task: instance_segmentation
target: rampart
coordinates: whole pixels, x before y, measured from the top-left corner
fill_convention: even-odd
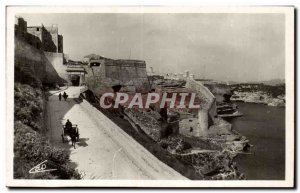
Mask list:
[[[15,51],[14,55],[15,63],[15,76],[18,76],[17,72],[24,73],[29,73],[34,76],[39,78],[44,84],[61,84],[65,82],[59,75],[55,68],[53,67],[52,62],[45,54],[44,52],[30,45],[23,40],[17,37],[15,37]]]
[[[60,77],[66,80],[68,79],[67,75],[66,74],[67,65],[63,65],[64,57],[63,53],[46,52],[44,52],[44,54],[50,63],[51,63],[52,67],[50,68],[54,68],[56,72],[57,72]]]
[[[215,97],[209,90],[209,89],[199,82],[195,81],[194,79],[188,78],[187,77],[186,87],[195,90],[198,94],[201,99],[200,103],[200,107],[198,115],[199,123],[199,132],[197,132],[197,135],[202,136],[200,135],[205,136],[210,126],[213,125],[215,117],[217,116],[216,102],[216,98]]]
[[[86,82],[90,89],[98,95],[101,94],[102,91],[107,92],[112,90],[112,87],[120,85],[123,92],[140,92],[142,93],[150,91],[150,86],[147,75],[146,69],[146,65],[145,61],[135,60],[119,60],[105,59],[101,59],[96,62],[95,60],[95,65],[89,65],[85,66],[87,73],[86,78]]]

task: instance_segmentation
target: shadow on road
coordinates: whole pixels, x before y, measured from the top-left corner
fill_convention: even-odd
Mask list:
[[[88,146],[89,145],[85,142],[89,140],[89,138],[79,138],[79,140],[76,144],[76,145],[84,147]]]

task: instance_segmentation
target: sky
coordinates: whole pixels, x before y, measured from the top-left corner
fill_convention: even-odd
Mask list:
[[[55,23],[58,27],[59,33],[63,35],[64,51],[73,60],[82,60],[84,56],[93,53],[114,59],[136,59],[145,60],[148,68],[153,67],[154,71],[160,73],[179,73],[188,70],[198,78],[204,78],[229,81],[245,82],[250,81],[259,81],[275,79],[284,79],[285,69],[285,18],[283,14],[274,14],[270,13],[262,14],[226,13],[182,13],[146,14],[132,13],[110,14],[106,13],[76,14],[72,13],[56,14],[18,14],[27,21],[27,26],[38,25],[50,26]]]

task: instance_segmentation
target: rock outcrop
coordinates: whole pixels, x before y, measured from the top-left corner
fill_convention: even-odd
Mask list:
[[[283,95],[280,95],[275,98],[265,93],[260,91],[254,92],[241,92],[235,91],[233,96],[231,97],[231,101],[240,101],[244,102],[253,103],[265,104],[271,106],[285,106],[285,100]]]

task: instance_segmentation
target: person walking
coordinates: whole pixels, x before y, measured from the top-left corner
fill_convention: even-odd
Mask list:
[[[58,96],[59,97],[59,101],[61,101],[61,98],[62,96],[60,92]]]

